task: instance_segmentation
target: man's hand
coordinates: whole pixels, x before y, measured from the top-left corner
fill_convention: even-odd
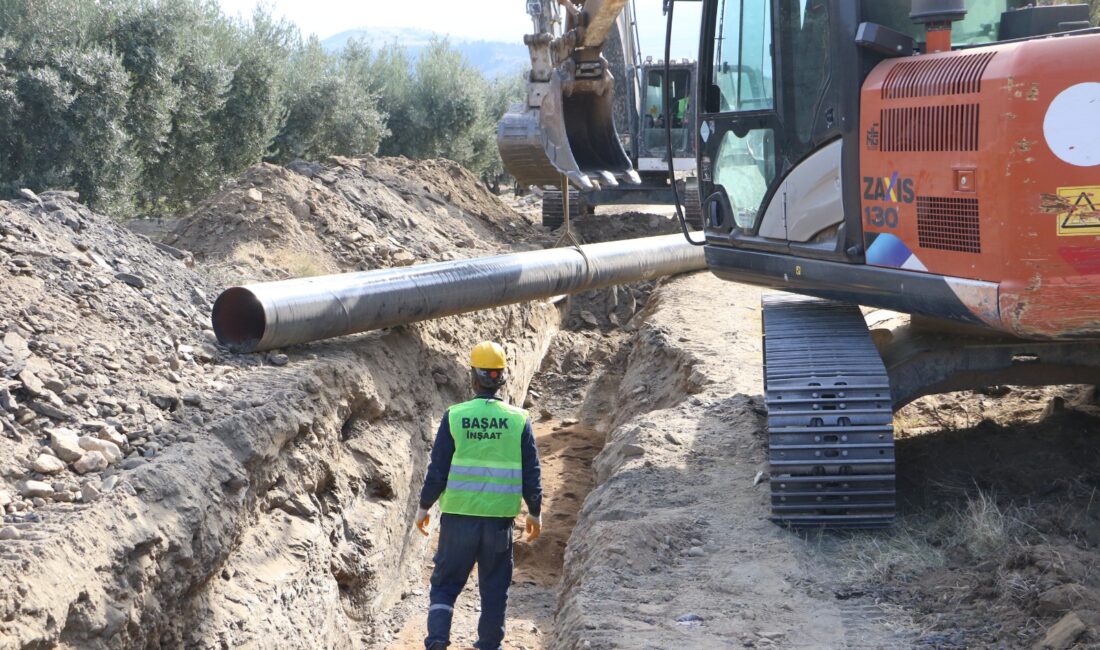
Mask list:
[[[527,515],[525,528],[528,536],[526,541],[530,543],[537,539],[541,533],[541,516],[535,517],[531,515]]]
[[[430,516],[427,510],[421,507],[417,511],[415,521],[415,525],[424,536],[428,536],[429,534],[427,527],[430,521]]]

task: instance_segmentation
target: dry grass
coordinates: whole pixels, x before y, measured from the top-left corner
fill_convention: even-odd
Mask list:
[[[978,489],[975,494],[970,494],[962,505],[958,507],[953,517],[957,526],[956,543],[966,548],[975,558],[998,554],[1014,541],[1016,532],[1022,525],[1022,520],[1009,514],[1000,508],[992,494]]]
[[[1022,513],[1014,508],[1004,509],[998,504],[994,495],[980,489],[973,489],[961,495],[958,503],[939,514],[918,513],[900,517],[890,530],[853,533],[843,546],[848,558],[847,577],[854,582],[881,583],[907,581],[927,571],[947,564],[947,550],[961,548],[976,558],[1003,555],[1010,547],[1020,545],[1019,535],[1027,527]]]
[[[926,571],[944,565],[946,561],[942,548],[933,545],[926,535],[926,522],[919,523],[914,519],[903,520],[899,519],[890,531],[875,531],[854,533],[844,548],[849,564],[846,571],[848,580],[857,583],[884,583],[898,581],[905,582]]]

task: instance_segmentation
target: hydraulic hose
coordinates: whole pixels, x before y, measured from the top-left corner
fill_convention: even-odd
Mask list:
[[[671,188],[673,193],[674,205],[684,238],[691,244],[695,246],[706,246],[706,240],[698,241],[691,237],[681,203],[675,175],[674,153],[672,141],[672,108],[670,88],[670,65],[671,43],[675,0],[667,0],[667,13],[664,58],[664,67],[663,90],[665,105],[665,121],[668,169]],[[696,100],[698,96],[698,73],[692,85],[696,92]],[[699,110],[696,104],[695,112],[698,116]],[[693,128],[691,138],[695,137]]]

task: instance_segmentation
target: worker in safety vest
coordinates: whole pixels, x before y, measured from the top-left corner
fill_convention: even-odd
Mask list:
[[[682,127],[687,113],[688,103],[688,97],[683,97],[677,101],[677,122],[675,126]]]
[[[421,533],[428,536],[429,510],[438,499],[442,514],[438,546],[432,576],[425,647],[429,650],[444,650],[449,644],[454,603],[477,563],[481,602],[477,650],[499,650],[503,639],[507,594],[513,576],[512,533],[515,517],[520,513],[521,497],[527,506],[526,528],[528,543],[540,536],[542,491],[540,466],[528,412],[503,402],[497,394],[507,379],[505,351],[494,342],[483,342],[474,347],[469,358],[475,399],[452,406],[443,416],[434,443],[415,521]]]

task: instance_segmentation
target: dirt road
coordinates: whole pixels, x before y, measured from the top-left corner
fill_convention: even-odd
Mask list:
[[[767,484],[753,485],[757,472],[766,470],[759,339],[759,290],[700,275],[672,279],[654,294],[652,312],[636,338],[624,376],[615,394],[608,445],[594,463],[598,484],[585,506],[567,552],[562,604],[556,622],[559,648],[718,648],[738,646],[800,648],[896,647],[907,638],[867,599],[838,597],[839,571],[819,549],[819,542],[779,528],[767,521]]]

